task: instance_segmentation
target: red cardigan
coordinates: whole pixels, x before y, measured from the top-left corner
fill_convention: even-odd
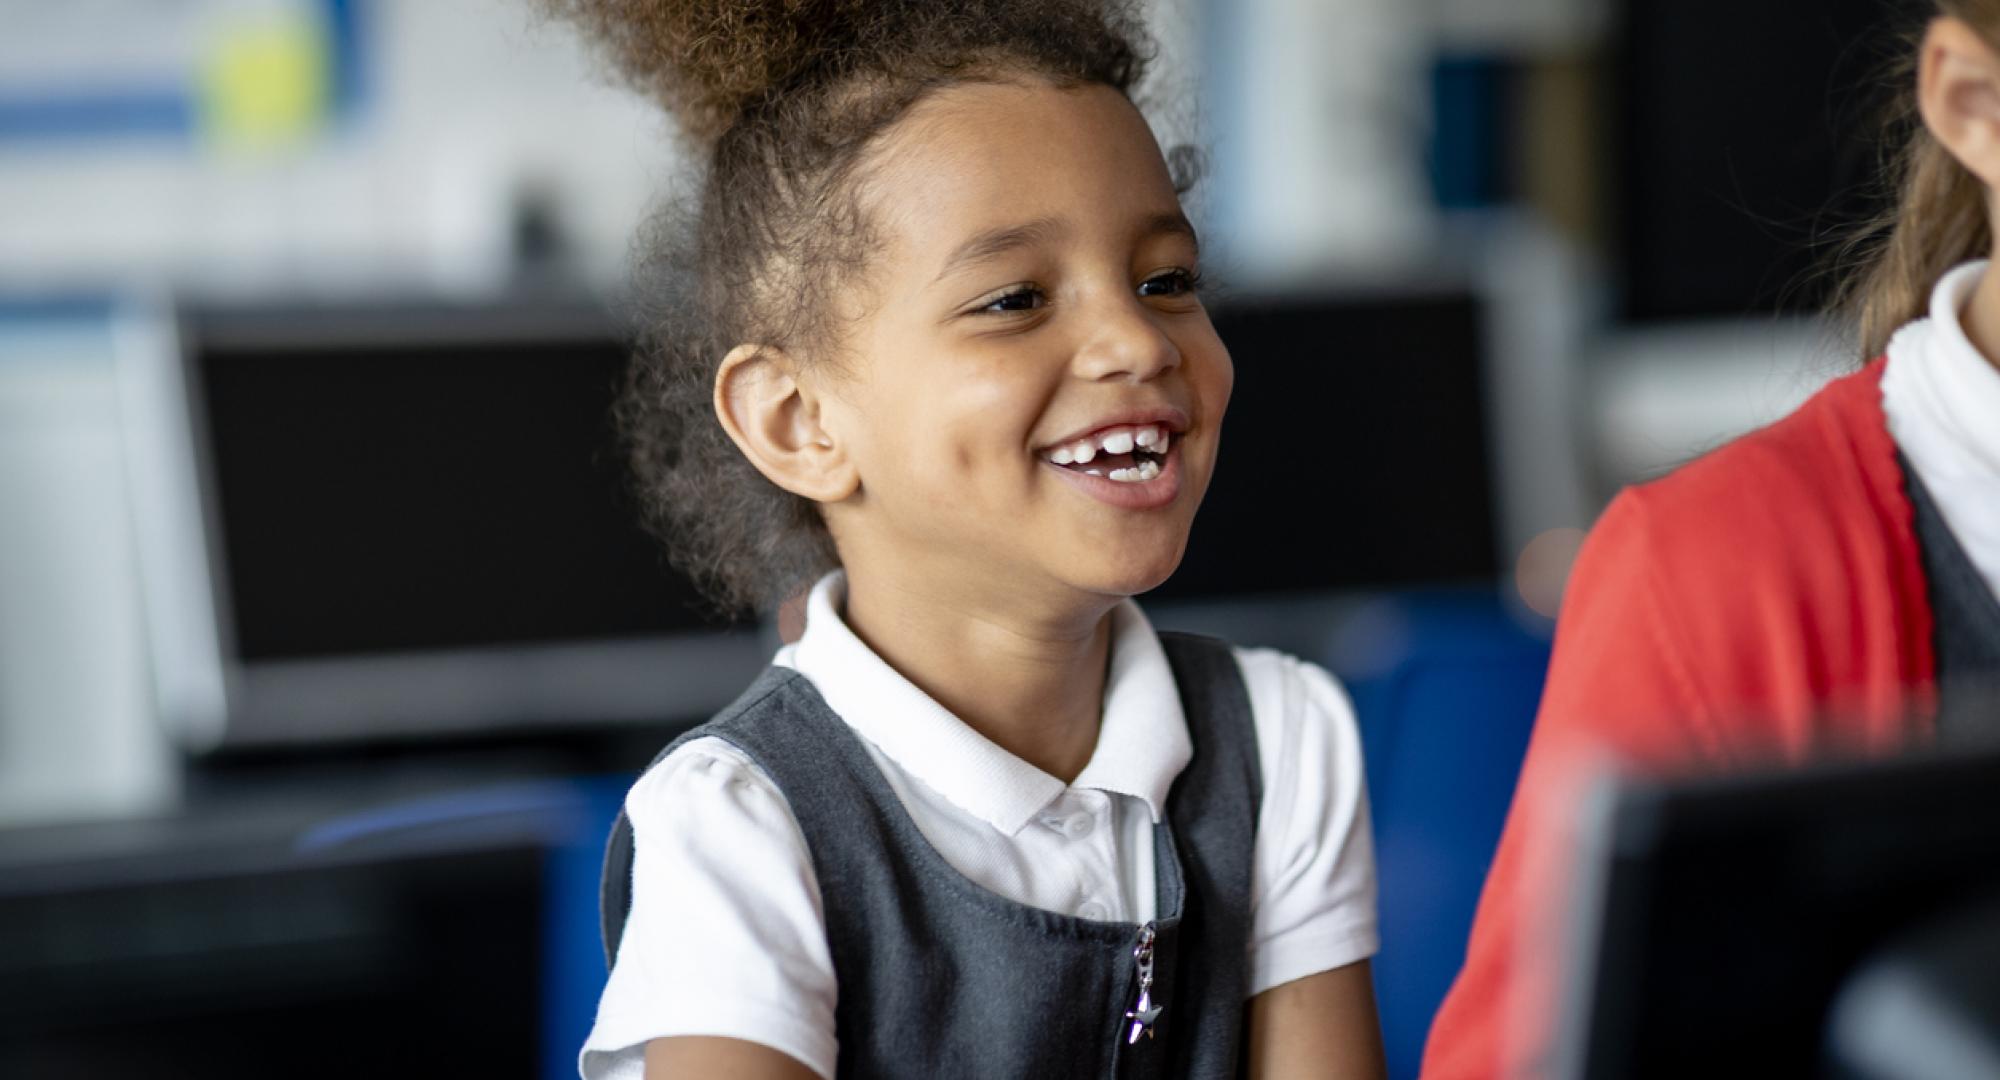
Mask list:
[[[1624,491],[1606,510],[1577,559],[1560,617],[1546,690],[1510,814],[1473,926],[1464,967],[1433,1025],[1422,1070],[1426,1080],[1539,1075],[1552,1030],[1571,811],[1587,766],[1614,757],[1633,767],[1655,771],[1804,757],[1827,751],[1883,752],[1928,735],[1934,705],[1931,615],[1912,510],[1881,405],[1882,360],[1828,385],[1794,413],[1657,481]]]

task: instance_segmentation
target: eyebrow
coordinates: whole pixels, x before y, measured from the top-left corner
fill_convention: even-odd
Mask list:
[[[1142,239],[1164,234],[1177,234],[1185,237],[1199,251],[1199,238],[1195,229],[1182,211],[1175,210],[1152,215],[1142,223],[1136,235]]]
[[[1012,251],[1044,242],[1062,231],[1062,225],[1053,218],[1043,218],[1018,225],[1006,226],[981,232],[956,248],[946,259],[936,280],[941,280],[970,265],[987,261]]]
[[[1052,218],[1043,218],[1017,225],[1004,226],[979,233],[955,249],[945,260],[936,280],[941,280],[966,267],[990,260],[1019,249],[1046,242],[1065,231],[1064,223]],[[1177,210],[1151,215],[1140,224],[1134,235],[1144,238],[1165,234],[1180,234],[1199,249],[1199,241],[1195,230],[1183,213]]]

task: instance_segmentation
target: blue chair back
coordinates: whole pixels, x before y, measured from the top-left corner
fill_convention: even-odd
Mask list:
[[[1415,1078],[1431,1020],[1461,965],[1474,910],[1509,804],[1543,685],[1550,647],[1540,628],[1526,628],[1490,592],[1453,592],[1392,596],[1380,611],[1349,626],[1377,640],[1341,643],[1332,656],[1334,669],[1351,668],[1357,651],[1370,657],[1365,670],[1341,672],[1355,702],[1366,758],[1378,866],[1381,949],[1373,968],[1391,1079]]]

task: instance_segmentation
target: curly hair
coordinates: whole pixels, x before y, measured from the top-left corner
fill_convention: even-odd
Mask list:
[[[866,150],[922,97],[955,83],[1033,76],[1059,86],[1102,84],[1130,97],[1150,58],[1150,43],[1126,0],[541,0],[545,7],[582,25],[624,79],[668,109],[699,160],[697,196],[656,211],[638,240],[639,345],[615,416],[634,468],[639,504],[648,528],[666,543],[670,557],[724,613],[770,608],[840,561],[817,505],[770,484],[737,449],[712,414],[713,385],[720,360],[738,343],[770,344],[808,362],[826,363],[833,353],[829,302],[863,267],[876,242],[852,181]]]

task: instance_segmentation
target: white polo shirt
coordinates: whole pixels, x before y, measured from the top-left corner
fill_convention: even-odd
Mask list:
[[[1138,922],[1155,917],[1153,827],[1161,820],[1172,782],[1191,757],[1177,686],[1158,638],[1134,602],[1113,611],[1111,655],[1098,743],[1084,770],[1068,785],[988,741],[897,673],[844,626],[844,578],[835,572],[813,588],[804,636],[773,659],[809,677],[830,708],[853,728],[924,836],[966,877],[1014,901],[1089,919]],[[642,1077],[644,1044],[669,1035],[728,1036],[771,1046],[831,1078],[837,1057],[834,1018],[837,990],[810,853],[780,790],[734,746],[712,736],[688,742],[640,777],[625,802],[635,839],[631,914],[579,1066],[587,1080]],[[1249,994],[1365,959],[1377,949],[1373,858],[1360,747],[1350,703],[1325,670],[1269,650],[1236,650],[1253,711],[1264,788],[1253,862]]]
[[[1887,347],[1888,361],[1882,379],[1883,406],[1889,431],[1908,462],[1932,496],[1942,518],[1988,586],[2000,596],[2000,369],[1979,352],[1964,331],[1960,315],[1989,265],[1981,260],[1960,265],[1943,276],[1932,290],[1929,318],[1916,320],[1897,331]]]

